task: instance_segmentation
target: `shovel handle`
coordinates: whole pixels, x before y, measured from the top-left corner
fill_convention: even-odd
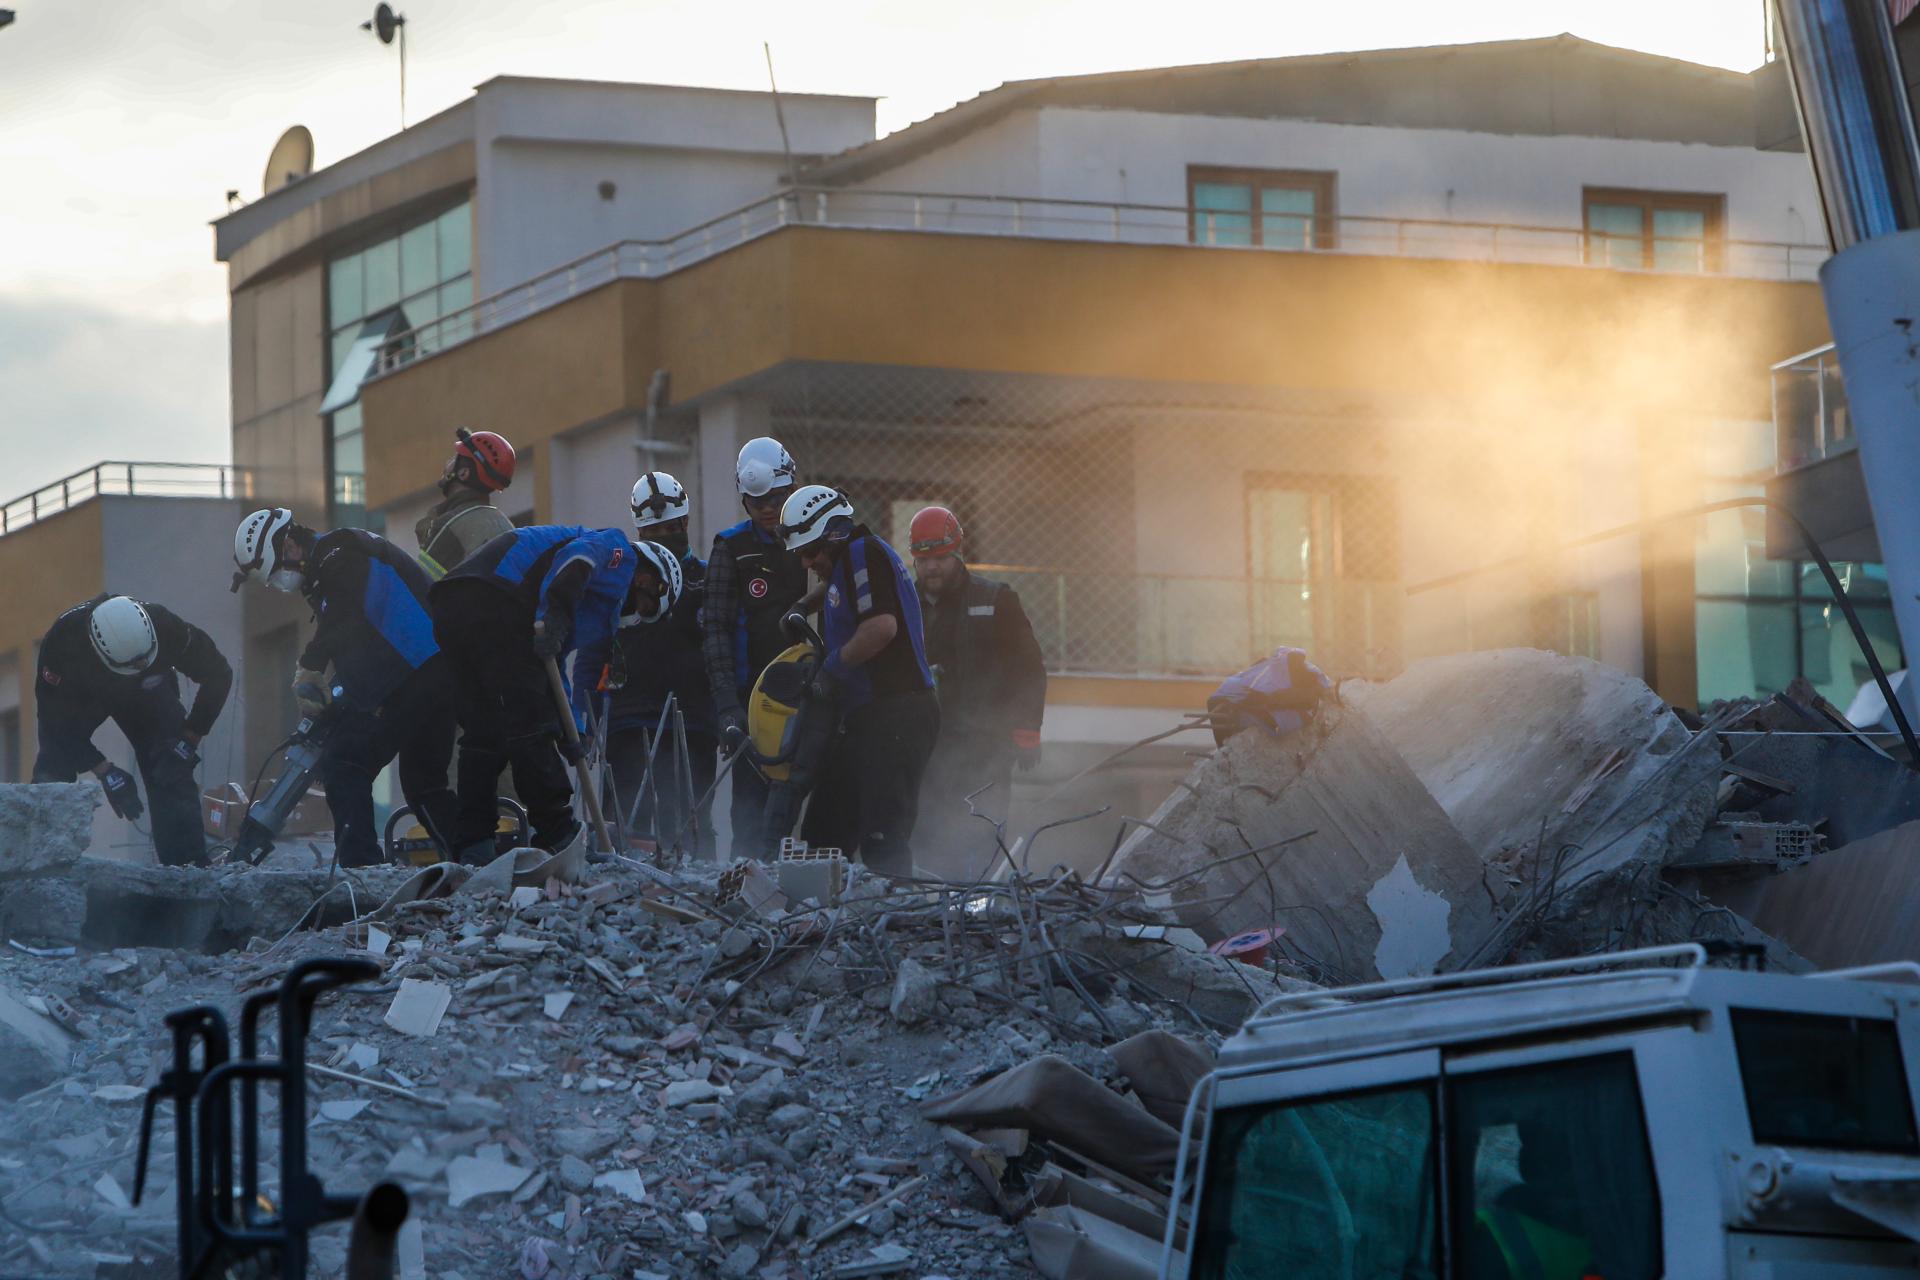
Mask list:
[[[574,748],[576,776],[597,838],[609,853],[618,853],[605,822],[595,781],[590,775],[580,748],[581,741],[571,705],[567,697],[565,685],[555,658],[547,656],[543,660],[560,717],[563,733],[569,745]]]

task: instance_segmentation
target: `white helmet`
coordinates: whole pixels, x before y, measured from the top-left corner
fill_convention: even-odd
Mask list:
[[[834,518],[844,518],[851,523],[855,515],[853,506],[841,493],[825,485],[810,485],[798,489],[786,499],[781,511],[780,530],[788,550],[797,551],[827,535]]]
[[[784,446],[770,437],[759,437],[748,441],[740,450],[736,468],[737,487],[741,494],[760,498],[775,489],[794,485],[797,479],[797,468]]]
[[[632,490],[631,505],[636,527],[640,529],[686,517],[689,513],[689,501],[683,485],[673,476],[667,472],[649,471],[637,481]]]
[[[233,553],[237,568],[231,589],[235,591],[246,581],[266,581],[274,572],[278,558],[274,548],[275,538],[293,522],[291,510],[277,507],[255,511],[242,520],[236,532]]]
[[[671,613],[683,591],[684,579],[680,559],[662,544],[649,541],[632,542],[638,570],[649,570],[664,583],[664,590],[657,600],[647,597],[637,597],[631,591],[624,607],[632,608],[634,612],[623,613],[619,620],[622,627],[658,622]]]
[[[152,666],[158,655],[160,640],[146,607],[126,596],[114,596],[102,601],[91,613],[89,630],[93,646],[102,663],[115,673],[122,675],[138,675]]]

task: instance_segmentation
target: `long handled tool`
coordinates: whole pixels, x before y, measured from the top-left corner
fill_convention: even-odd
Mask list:
[[[613,842],[602,812],[596,781],[588,769],[578,730],[557,661],[553,656],[547,656],[543,660],[560,717],[563,732],[575,758],[574,769],[597,838],[608,853],[617,853],[618,849]]]

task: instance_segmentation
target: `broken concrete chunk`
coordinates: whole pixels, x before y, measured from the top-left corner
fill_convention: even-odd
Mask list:
[[[910,958],[902,961],[897,971],[888,1007],[893,1017],[905,1025],[914,1025],[923,1021],[934,1012],[940,984],[939,976],[916,961]]]
[[[532,1174],[533,1170],[513,1165],[498,1156],[456,1156],[448,1164],[446,1170],[450,1206],[458,1207],[475,1199],[491,1195],[509,1195],[520,1187]]]
[[[1240,733],[1196,766],[1181,787],[1120,847],[1109,882],[1154,884],[1188,876],[1163,893],[1147,893],[1150,904],[1171,908],[1180,922],[1212,940],[1274,925],[1278,906],[1311,905],[1286,917],[1289,943],[1329,968],[1362,979],[1374,978],[1380,927],[1366,895],[1393,867],[1403,849],[1419,860],[1413,872],[1421,885],[1450,903],[1447,956],[1461,954],[1484,938],[1492,926],[1492,907],[1481,883],[1482,861],[1379,730],[1356,708],[1329,708],[1312,726],[1280,740],[1259,732]]]
[[[384,1018],[386,1025],[406,1035],[427,1038],[435,1035],[451,1002],[452,990],[445,984],[408,978],[403,980]]]
[[[546,1018],[557,1021],[562,1019],[575,998],[571,992],[557,992],[547,994],[543,999],[543,1013]]]
[[[595,1170],[584,1160],[571,1155],[567,1155],[562,1158],[557,1173],[560,1183],[570,1191],[577,1193],[584,1193],[592,1187],[596,1176]]]
[[[0,989],[0,1098],[14,1098],[57,1081],[67,1074],[76,1040],[50,1019],[30,1008],[5,989]]]
[[[670,1109],[713,1100],[730,1092],[706,1080],[691,1079],[669,1083],[661,1092],[662,1104]]]
[[[89,782],[0,784],[0,880],[53,873],[74,865],[91,843],[93,812],[103,796],[97,783]]]
[[[646,1186],[640,1173],[633,1169],[618,1169],[596,1176],[591,1184],[593,1189],[610,1191],[627,1200],[642,1204],[647,1198]]]

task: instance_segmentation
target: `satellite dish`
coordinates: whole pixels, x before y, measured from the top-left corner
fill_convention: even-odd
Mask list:
[[[404,16],[396,14],[389,4],[382,1],[376,8],[373,19],[368,23],[362,24],[364,29],[372,30],[382,44],[392,44],[398,30],[405,22]]]
[[[269,194],[283,186],[289,185],[311,174],[314,155],[314,145],[311,133],[304,125],[294,125],[283,133],[270,152],[263,179],[263,193]]]

